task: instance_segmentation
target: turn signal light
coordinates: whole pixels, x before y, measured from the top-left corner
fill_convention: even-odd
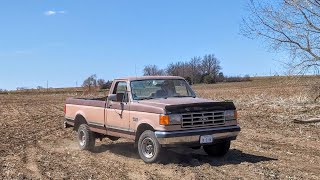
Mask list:
[[[162,125],[169,125],[169,116],[167,115],[160,115],[160,120],[159,124]]]

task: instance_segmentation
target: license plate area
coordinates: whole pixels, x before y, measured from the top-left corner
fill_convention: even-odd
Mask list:
[[[211,135],[202,135],[204,136],[200,136],[200,144],[206,144],[214,142],[213,141],[213,136]]]

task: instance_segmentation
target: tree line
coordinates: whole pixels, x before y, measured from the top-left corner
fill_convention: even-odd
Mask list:
[[[239,76],[225,76],[222,71],[222,68],[220,64],[220,60],[216,58],[214,54],[207,54],[202,57],[196,56],[192,58],[188,61],[181,61],[170,63],[164,70],[155,65],[146,65],[143,70],[143,76],[179,76],[183,77],[191,84],[204,83],[208,84],[220,82],[233,82],[250,81],[250,77],[248,75],[243,77]],[[108,89],[111,87],[112,81],[109,80],[107,81],[103,79],[98,79],[95,74],[90,76],[83,81],[82,87],[86,88],[86,90],[90,92],[99,89]]]
[[[112,81],[107,81],[103,79],[97,79],[97,77],[95,73],[94,75],[92,75],[85,79],[82,85],[82,87],[88,88],[86,89],[89,91],[90,91],[94,90],[98,88],[103,89],[109,89],[111,87]]]
[[[202,57],[196,56],[192,58],[188,61],[182,61],[171,63],[164,69],[162,69],[155,65],[146,65],[143,70],[143,76],[159,76],[164,75],[175,76],[179,76],[183,77],[192,84],[203,83],[207,83],[207,84],[219,82],[249,81],[250,79],[248,75],[244,77],[236,76],[225,76],[223,72],[222,73],[222,68],[220,64],[220,60],[216,58],[214,54],[207,54]]]

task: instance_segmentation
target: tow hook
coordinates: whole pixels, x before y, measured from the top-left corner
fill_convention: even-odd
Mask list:
[[[67,128],[67,124],[66,121],[64,121],[63,126],[65,128]]]
[[[69,123],[68,125],[66,121],[64,121],[63,126],[65,128],[66,128],[73,127],[69,125]]]

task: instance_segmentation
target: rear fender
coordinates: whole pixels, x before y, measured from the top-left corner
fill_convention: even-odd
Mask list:
[[[74,130],[75,130],[77,131],[80,125],[83,124],[87,124],[86,117],[84,113],[80,111],[79,110],[76,114],[74,121]]]
[[[80,115],[85,119],[87,119],[87,118],[84,112],[80,110],[78,110],[75,114],[75,118]]]

